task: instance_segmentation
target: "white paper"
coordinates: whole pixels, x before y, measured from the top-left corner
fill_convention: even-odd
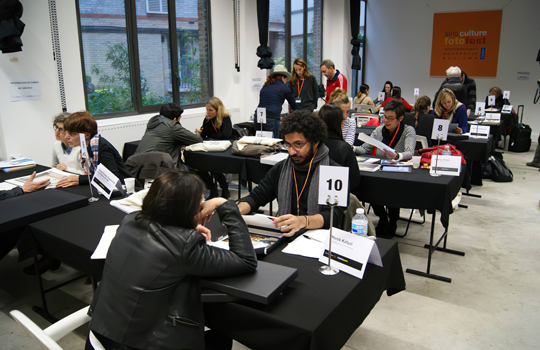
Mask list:
[[[391,152],[396,153],[395,150],[381,142],[368,135],[364,133],[359,133],[358,138],[358,140],[360,140],[366,143],[373,145],[373,146],[382,150],[387,150]]]
[[[0,190],[3,191],[10,190],[18,186],[15,185],[10,183],[4,182],[0,182]]]
[[[485,119],[487,120],[485,121],[500,122],[501,117],[501,113],[486,113]]]
[[[419,96],[419,88],[414,88],[414,96],[417,96],[415,97]]]
[[[36,162],[29,158],[15,158],[17,159],[13,159],[5,161],[1,161],[0,164],[0,168],[7,168],[23,166],[36,164]]]
[[[118,178],[109,170],[102,164],[99,164],[92,179],[91,184],[102,194],[108,199],[110,199],[111,195],[115,188],[121,191],[121,184]]]
[[[253,215],[241,215],[248,227],[250,233],[258,234],[262,234],[267,236],[276,237],[282,237],[282,232],[274,224],[275,217],[269,216],[262,214],[257,214]]]
[[[495,102],[496,98],[494,95],[489,95],[488,98],[488,106],[495,106]]]
[[[485,103],[483,102],[476,102],[476,113],[474,113],[478,116],[482,116],[485,115]]]
[[[449,127],[450,122],[449,120],[441,119],[434,119],[433,124],[431,139],[436,140],[440,138],[442,140],[447,140],[448,129]]]
[[[50,183],[46,189],[55,188],[57,183],[62,179],[72,174],[61,171],[55,168],[52,168],[45,171],[35,174],[34,182],[44,181],[43,180],[49,179]],[[20,177],[6,180],[6,182],[13,184],[17,186],[22,187],[27,180],[28,180],[31,175],[30,175]]]
[[[439,155],[436,161],[436,155],[432,155],[430,172],[431,174],[435,173],[435,168],[437,169],[436,173],[442,175],[459,176],[461,169],[461,164],[462,160],[460,156],[445,156]]]
[[[273,138],[273,132],[271,131],[263,131],[257,130],[255,135],[256,137],[260,137]]]
[[[504,91],[503,94],[503,99],[509,99],[510,97],[510,91]]]
[[[503,113],[511,113],[513,109],[513,105],[504,105],[501,111]]]
[[[256,110],[257,118],[257,123],[265,124],[266,122],[266,108],[262,107],[258,107]]]
[[[282,251],[284,253],[303,256],[316,259],[320,257],[324,242],[329,234],[329,230],[325,229],[321,229],[317,230],[309,230],[295,239],[295,240],[287,245]]]
[[[116,234],[117,228],[118,230],[119,225],[110,225],[105,227],[104,232],[101,238],[99,243],[91,257],[91,259],[106,259],[107,254],[111,243]]]
[[[384,102],[385,98],[385,93],[381,91],[381,92],[378,93],[378,99],[380,102]]]
[[[289,156],[289,154],[285,152],[280,152],[269,156],[263,157],[260,158],[260,163],[263,164],[274,165],[285,159]]]
[[[322,205],[331,204],[335,204],[340,207],[346,207],[348,204],[349,192],[348,187],[349,171],[349,167],[331,166],[325,166],[321,165],[319,172],[319,187],[318,204]]]
[[[15,80],[10,82],[10,101],[13,102],[22,101],[37,100],[41,100],[41,87],[39,79],[30,78],[32,79],[27,79]]]
[[[490,133],[490,128],[489,126],[479,125],[471,125],[470,128],[469,135],[472,137],[479,138],[483,138],[487,139],[489,137]]]
[[[345,231],[334,228],[332,230],[332,257],[331,266],[359,278],[363,278],[367,263],[371,256],[374,264],[382,267],[382,261],[378,248],[373,240],[361,236],[355,235]],[[324,253],[328,251],[329,243],[329,236],[325,241],[323,248],[319,257],[319,262],[328,263],[328,258]]]
[[[262,88],[263,82],[261,78],[252,78],[251,87],[251,91],[254,92],[260,92],[260,91]]]

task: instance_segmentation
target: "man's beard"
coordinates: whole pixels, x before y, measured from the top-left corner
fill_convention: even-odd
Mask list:
[[[310,149],[306,156],[301,160],[297,161],[296,162],[294,158],[292,159],[294,164],[298,166],[300,166],[308,164],[312,159],[314,155],[314,148],[312,144],[310,144]]]

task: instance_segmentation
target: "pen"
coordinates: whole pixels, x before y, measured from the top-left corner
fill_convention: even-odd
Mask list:
[[[316,241],[322,243],[323,243],[323,242],[319,240],[306,235],[302,236],[306,238],[307,238],[307,239]]]

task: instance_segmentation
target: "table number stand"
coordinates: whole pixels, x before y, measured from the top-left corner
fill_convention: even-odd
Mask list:
[[[338,203],[337,195],[334,200],[334,203],[330,204],[330,196],[328,196],[326,203],[330,206],[331,210],[330,215],[329,243],[328,256],[328,264],[323,266],[319,268],[319,272],[325,275],[335,275],[340,272],[339,271],[339,270],[333,267],[331,267],[331,262],[332,250],[331,250],[333,219],[334,208]]]
[[[437,138],[438,142],[437,146],[436,159],[435,168],[433,173],[430,172],[430,175],[434,177],[438,177],[441,176],[441,175],[437,173],[438,158],[439,154],[440,144],[441,136],[438,136]],[[433,167],[433,164],[432,165]]]
[[[90,168],[89,160],[88,157],[85,161],[85,168],[88,178],[89,188],[90,186],[91,197],[87,200],[91,203],[99,201],[99,197],[94,197],[92,187],[91,181],[89,168]]]

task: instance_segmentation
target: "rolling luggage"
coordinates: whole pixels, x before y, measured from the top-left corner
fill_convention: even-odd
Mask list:
[[[523,124],[523,115],[524,105],[518,105],[518,115],[520,115],[520,122],[518,125],[511,127],[510,138],[510,142],[508,148],[509,151],[514,152],[528,152],[530,148],[531,144],[531,136],[532,130],[529,125]]]

